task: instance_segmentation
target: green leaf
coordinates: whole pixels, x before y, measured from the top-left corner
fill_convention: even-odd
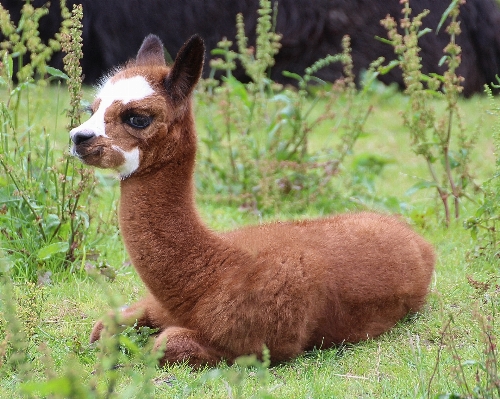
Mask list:
[[[410,188],[406,191],[405,195],[409,196],[414,194],[415,193],[420,190],[429,188],[434,187],[435,187],[438,185],[434,182],[430,181],[421,181],[419,182]]]
[[[66,377],[60,377],[44,382],[30,382],[22,384],[21,390],[26,393],[30,393],[31,394],[36,393],[42,396],[47,396],[52,394],[56,394],[66,396],[70,395],[72,390],[71,381]]]
[[[58,253],[63,253],[68,251],[69,247],[69,246],[68,242],[57,242],[52,244],[51,244],[41,248],[38,252],[37,257],[38,260],[45,260],[50,258],[54,255]]]
[[[388,39],[377,36],[375,36],[375,39],[383,43],[391,45],[393,44],[393,41],[392,41]]]
[[[292,99],[288,96],[286,94],[280,93],[275,95],[271,98],[272,103],[273,102],[283,102],[287,104],[291,104],[292,103]]]
[[[133,354],[137,354],[141,351],[135,342],[133,342],[131,338],[124,335],[119,335],[118,338],[120,345],[121,345],[128,351]]]
[[[44,221],[45,229],[49,230],[54,228],[58,226],[60,224],[60,220],[58,215],[54,214],[50,214],[48,215],[47,215]]]
[[[439,31],[447,17],[449,16],[450,12],[454,9],[457,4],[459,0],[453,0],[452,2],[445,11],[442,16],[436,30],[436,36],[439,32]]]
[[[473,360],[466,360],[462,362],[462,366],[472,366],[479,365],[481,364],[477,361]]]
[[[418,38],[419,38],[426,34],[433,31],[431,30],[433,29],[427,28],[424,29],[418,32],[417,37]]]
[[[233,94],[239,98],[248,109],[252,106],[252,102],[248,95],[247,86],[238,80],[233,76],[226,77],[222,77],[222,80],[233,89]]]
[[[433,78],[437,79],[442,82],[444,82],[445,81],[444,76],[441,75],[436,73],[429,73],[429,76]],[[422,80],[429,81],[429,77],[424,74],[422,75],[425,76],[425,79]]]
[[[211,55],[225,55],[227,52],[227,50],[225,49],[216,48],[211,50]]]
[[[477,226],[475,226],[471,228],[471,236],[473,240],[477,240],[478,233],[478,229]]]
[[[446,61],[449,57],[448,55],[443,55],[445,56],[442,56],[438,63],[438,65],[439,67],[443,66]]]
[[[299,75],[298,74],[287,71],[282,71],[282,75],[286,77],[294,79],[300,82],[303,81],[303,78]]]
[[[323,80],[315,76],[311,76],[310,79],[317,83],[321,85],[326,85],[326,82]]]
[[[483,205],[476,210],[475,217],[478,218],[482,217],[485,212],[487,208],[487,206]]]
[[[379,67],[378,72],[382,75],[384,75],[391,71],[394,67],[399,66],[400,62],[399,60],[392,60],[388,65]]]
[[[51,66],[46,66],[46,72],[50,75],[54,77],[60,78],[64,80],[68,80],[69,78],[70,77],[63,72],[56,68],[50,67]]]
[[[11,268],[11,266],[9,262],[5,259],[1,253],[0,254],[0,276],[2,272],[3,273],[7,273]]]

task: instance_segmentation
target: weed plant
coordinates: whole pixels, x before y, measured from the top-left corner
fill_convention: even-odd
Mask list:
[[[455,74],[461,59],[461,48],[456,43],[456,38],[460,33],[460,24],[457,20],[459,13],[460,0],[453,0],[441,19],[438,30],[447,18],[451,20],[446,30],[450,37],[450,41],[439,64],[447,66],[443,75],[434,74],[426,75],[421,72],[422,65],[419,53],[418,38],[430,32],[429,28],[421,30],[422,20],[429,12],[426,10],[412,19],[409,0],[404,0],[400,26],[404,33],[399,33],[395,19],[390,15],[382,21],[382,25],[387,29],[389,40],[382,40],[392,46],[398,58],[387,66],[380,69],[383,74],[397,65],[401,68],[409,100],[409,107],[403,114],[403,121],[410,134],[412,150],[425,161],[431,179],[423,179],[412,188],[412,192],[427,188],[435,188],[443,206],[445,224],[449,226],[452,219],[460,219],[460,200],[466,198],[473,200],[472,190],[477,187],[470,172],[470,154],[474,144],[474,132],[470,132],[463,124],[457,101],[462,90],[461,82],[463,78]],[[443,115],[439,115],[429,101],[435,97],[444,99],[447,105]]]
[[[57,90],[57,108],[51,125],[45,127],[39,122],[45,112],[41,93],[52,80],[67,81],[70,91],[69,128],[78,124],[81,93],[81,70],[78,63],[81,56],[81,8],[74,8],[73,16],[69,18],[67,9],[63,8],[64,21],[60,33],[45,46],[38,37],[38,19],[48,11],[44,8],[35,9],[27,2],[22,9],[21,19],[17,28],[10,20],[7,11],[0,5],[1,26],[3,35],[8,39],[2,44],[0,71],[0,85],[5,91],[2,97],[0,117],[0,168],[3,172],[0,176],[0,241],[7,255],[13,260],[14,276],[35,282],[40,275],[70,268],[80,255],[90,223],[89,209],[94,175],[66,152],[61,153],[54,150],[52,143],[53,133],[60,129],[62,105],[59,101],[60,90]],[[50,67],[46,64],[53,51],[60,49],[61,43],[67,55],[64,60],[67,74]],[[29,57],[29,62],[22,64]]]
[[[490,87],[486,87],[485,90],[490,102],[490,112],[495,116],[497,121],[493,128],[493,140],[496,158],[496,173],[482,184],[482,190],[483,196],[478,198],[478,207],[474,215],[468,218],[465,222],[465,227],[469,229],[473,238],[477,243],[474,251],[476,255],[484,255],[489,258],[494,262],[500,257],[499,249],[500,241],[499,233],[500,209],[500,113],[500,109],[497,104],[497,99],[494,98]],[[500,88],[500,85],[492,84],[496,88]]]
[[[217,200],[229,199],[232,203],[261,214],[279,211],[302,212],[312,203],[324,213],[345,206],[344,196],[334,191],[331,181],[341,171],[345,158],[350,155],[370,112],[366,97],[359,93],[354,82],[349,37],[343,38],[343,54],[327,56],[306,69],[303,76],[286,72],[285,75],[297,81],[298,89],[285,88],[268,79],[282,37],[274,32],[275,15],[270,1],[261,0],[256,32],[255,47],[249,46],[245,33],[242,14],[237,17],[237,51],[230,49],[233,43],[227,40],[221,41],[213,54],[220,57],[210,62],[212,69],[211,77],[202,81],[197,97],[197,109],[206,131],[201,140],[204,146],[199,156],[198,188],[202,194],[214,193]],[[333,127],[330,134],[335,136],[338,144],[334,147],[312,152],[308,144],[310,135],[328,122]],[[315,73],[334,62],[341,62],[344,66],[344,76],[332,85],[315,78]],[[250,79],[249,83],[240,82],[231,73],[240,64]],[[374,79],[374,70],[381,61],[376,61],[367,75]],[[216,73],[223,75],[220,80],[213,79]],[[283,210],[283,204],[291,208]]]
[[[462,344],[456,336],[456,323],[453,316],[443,317],[445,321],[441,334],[439,348],[434,369],[428,383],[428,392],[431,392],[432,383],[438,372],[443,351],[448,351],[450,356],[453,360],[453,365],[449,370],[445,371],[449,377],[455,380],[458,388],[456,392],[439,395],[438,399],[463,399],[467,398],[478,399],[491,399],[500,397],[499,351],[497,341],[498,328],[495,324],[500,302],[499,285],[474,280],[470,275],[468,279],[470,284],[483,299],[477,302],[472,312],[473,320],[473,327],[479,336],[479,343],[477,351],[472,358],[464,358],[460,349]]]
[[[148,339],[152,332],[148,329],[139,329],[129,328],[124,331],[120,327],[117,314],[111,315],[106,320],[107,328],[97,347],[89,350],[94,353],[98,349],[95,360],[96,367],[92,372],[91,378],[82,380],[81,376],[87,374],[82,359],[90,352],[77,341],[69,354],[65,353],[62,360],[63,366],[56,372],[55,363],[59,358],[51,351],[41,337],[47,334],[40,325],[44,324],[40,320],[41,309],[44,305],[43,291],[45,287],[31,283],[26,286],[15,286],[8,269],[1,258],[3,272],[0,276],[1,289],[0,296],[0,379],[9,381],[18,388],[17,393],[23,397],[39,397],[87,399],[94,398],[123,398],[152,397],[154,389],[152,381],[159,355],[151,351],[152,344]],[[127,383],[123,383],[122,375],[126,375]]]

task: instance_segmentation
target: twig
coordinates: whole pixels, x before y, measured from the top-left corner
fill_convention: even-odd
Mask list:
[[[440,361],[440,357],[442,349],[444,346],[444,337],[446,332],[451,324],[452,318],[450,317],[447,322],[442,331],[442,333],[440,339],[436,361],[433,371],[429,380],[427,391],[428,395],[426,396],[430,399],[430,394],[432,382],[437,372],[439,365]]]

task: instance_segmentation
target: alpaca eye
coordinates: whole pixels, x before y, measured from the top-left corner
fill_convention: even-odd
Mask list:
[[[127,117],[126,115],[124,122],[128,124],[130,126],[134,128],[141,129],[143,129],[149,126],[153,119],[149,116],[139,115],[128,115]]]

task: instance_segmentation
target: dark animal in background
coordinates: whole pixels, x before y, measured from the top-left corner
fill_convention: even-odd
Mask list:
[[[94,83],[103,73],[133,57],[143,38],[152,32],[161,38],[170,54],[176,54],[185,40],[195,33],[201,34],[210,51],[224,36],[234,41],[236,29],[235,18],[237,13],[243,13],[250,44],[255,37],[258,0],[150,0],[146,1],[130,0],[69,0],[67,4],[82,3],[84,8],[83,33],[84,59],[82,64],[86,83]],[[283,35],[282,46],[271,74],[274,80],[284,83],[294,83],[281,75],[284,70],[300,74],[315,61],[327,55],[341,52],[341,40],[344,35],[350,34],[355,75],[359,77],[361,71],[367,68],[370,62],[383,55],[388,60],[394,59],[393,48],[376,40],[375,36],[388,37],[380,22],[388,13],[398,19],[401,15],[401,5],[399,0],[280,0],[278,6],[277,31]],[[462,32],[457,41],[463,52],[462,63],[457,72],[465,78],[464,93],[467,97],[482,90],[484,85],[495,81],[495,75],[500,72],[500,10],[495,0],[468,0],[461,8],[460,17]],[[443,28],[436,36],[435,32],[442,14],[451,2],[443,0],[412,0],[410,4],[414,15],[427,8],[432,12],[424,20],[424,27],[432,28],[434,32],[424,35],[421,39],[423,73],[444,72],[438,65],[449,38]],[[60,20],[59,1],[51,1],[49,15],[41,19],[41,38],[46,40],[58,30]],[[332,65],[316,74],[323,79],[331,82],[341,76],[341,65]],[[14,20],[19,19],[19,10],[24,2],[20,0],[2,0],[2,5],[10,11]],[[395,82],[402,87],[403,83],[400,71],[396,68],[380,79],[386,84]],[[55,67],[62,68],[62,55],[57,55],[52,62]],[[37,7],[46,4],[47,0],[35,0],[31,3]],[[245,79],[243,71],[236,71],[236,77]],[[209,71],[205,65],[205,74]]]

